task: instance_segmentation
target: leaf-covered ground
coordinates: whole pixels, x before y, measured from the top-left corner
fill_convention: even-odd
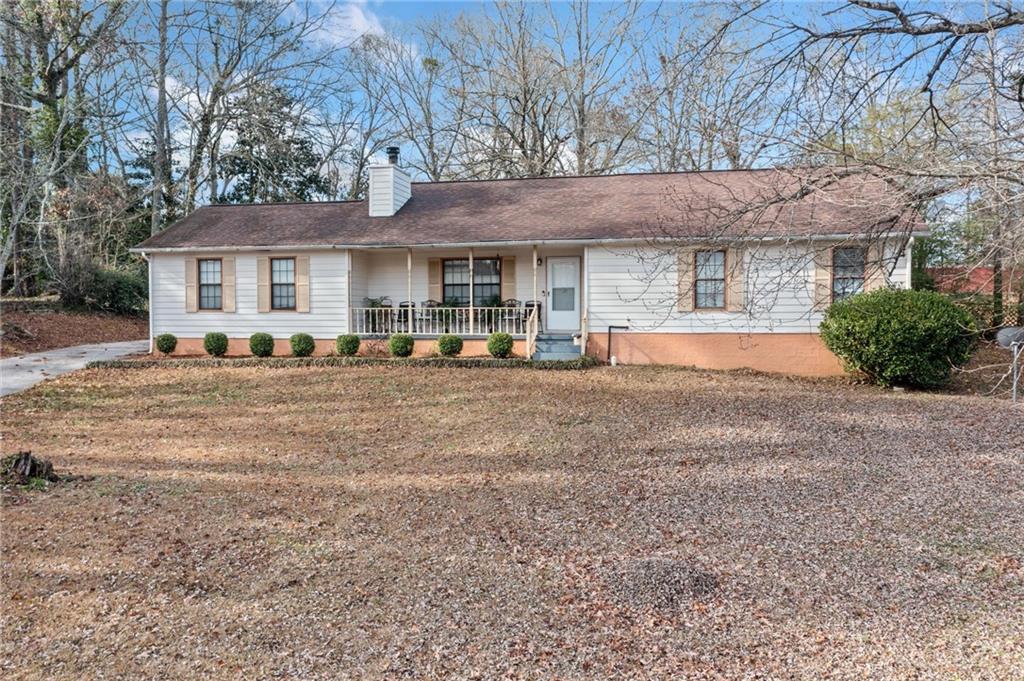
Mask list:
[[[29,450],[53,461],[58,472],[92,477],[41,491],[3,491],[1,671],[6,678],[472,678],[885,677],[1010,678],[1024,669],[1024,412],[999,399],[886,392],[834,383],[654,368],[559,371],[364,368],[91,370],[64,377],[2,401],[3,451]]]
[[[94,313],[47,310],[27,311],[0,309],[0,327],[2,331],[0,338],[0,356],[7,357],[84,344],[144,339],[148,333],[148,320],[143,318]]]

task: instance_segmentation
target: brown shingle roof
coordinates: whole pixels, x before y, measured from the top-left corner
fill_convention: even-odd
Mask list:
[[[861,233],[894,222],[907,211],[905,199],[881,178],[862,176],[838,178],[825,169],[809,170],[764,170],[647,174],[424,183],[413,183],[412,197],[394,217],[368,217],[366,201],[212,206],[200,208],[168,229],[144,241],[136,249],[309,246],[393,246],[520,241],[601,240],[701,237],[715,235],[768,237]],[[813,182],[814,192],[805,190]]]

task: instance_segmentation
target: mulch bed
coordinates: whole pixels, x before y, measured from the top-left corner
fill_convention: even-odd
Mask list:
[[[0,676],[15,678],[588,678],[1017,678],[1024,667],[1024,444],[1021,407],[981,397],[885,391],[866,386],[648,367],[605,367],[573,372],[423,369],[399,371],[378,366],[209,369],[163,365],[142,371],[84,370],[5,398],[0,416],[4,452],[39,452],[60,471],[92,478],[41,490],[4,490],[0,542]]]
[[[144,339],[148,337],[148,321],[142,318],[93,313],[60,311],[45,309],[30,311],[19,309],[8,310],[5,305],[0,312],[0,323],[2,330],[0,341],[0,356],[7,357],[84,344]]]
[[[547,370],[576,370],[590,368],[601,365],[600,361],[588,356],[572,360],[530,360],[523,358],[507,358],[469,357],[465,358],[437,357],[402,358],[354,357],[331,356],[315,357],[248,357],[168,357],[134,358],[90,362],[87,368],[94,369],[192,368],[261,368],[344,367],[373,366],[439,368],[527,368]]]

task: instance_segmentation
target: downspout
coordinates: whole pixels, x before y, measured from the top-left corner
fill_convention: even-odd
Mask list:
[[[151,356],[153,353],[153,290],[152,277],[153,279],[152,268],[153,264],[150,258],[145,252],[141,252],[142,256],[147,263],[148,295],[147,303],[148,313],[149,340],[148,347],[148,352]]]
[[[627,326],[617,326],[609,325],[607,328],[607,352],[606,361],[610,362],[612,356],[611,352],[612,346],[612,333],[613,329],[622,330],[627,330],[630,328]]]

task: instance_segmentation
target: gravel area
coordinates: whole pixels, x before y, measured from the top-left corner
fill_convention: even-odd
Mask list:
[[[56,472],[86,477],[38,491],[2,490],[2,626],[0,672],[6,678],[986,678],[1018,678],[1024,665],[1024,411],[1001,400],[945,394],[898,393],[834,382],[643,367],[600,368],[584,372],[316,367],[291,369],[185,368],[81,371],[2,400],[3,452],[26,450],[53,462]]]

